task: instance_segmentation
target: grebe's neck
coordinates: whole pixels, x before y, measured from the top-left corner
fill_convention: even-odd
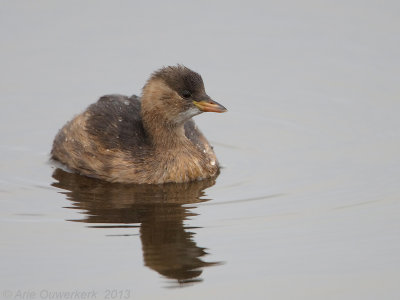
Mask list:
[[[153,144],[156,148],[166,148],[164,149],[174,148],[185,143],[188,141],[185,135],[184,122],[176,122],[176,118],[174,118],[176,108],[172,105],[167,103],[169,99],[175,96],[173,91],[165,84],[161,81],[147,83],[143,89],[143,92],[141,102],[141,115],[144,128],[150,137]]]
[[[158,114],[153,111],[148,112],[142,109],[142,119],[144,128],[148,134],[154,146],[158,147],[169,148],[174,148],[179,145],[187,141],[185,134],[184,125],[182,124],[177,125],[172,123],[161,115]]]

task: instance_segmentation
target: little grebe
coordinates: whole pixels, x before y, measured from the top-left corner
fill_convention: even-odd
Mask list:
[[[70,169],[83,175],[97,178],[112,182],[157,184],[171,182],[186,182],[216,176],[219,170],[219,165],[212,147],[197,127],[191,118],[203,112],[226,112],[226,108],[214,101],[206,94],[201,76],[181,65],[162,68],[153,73],[143,88],[142,97],[133,96],[111,95],[104,96],[70,121],[60,130],[55,138],[51,152],[52,158],[64,164]]]

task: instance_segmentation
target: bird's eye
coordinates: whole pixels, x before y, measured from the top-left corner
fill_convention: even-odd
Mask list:
[[[183,90],[185,91],[182,91],[182,96],[186,99],[190,98],[191,96],[191,95],[190,91],[186,90]]]

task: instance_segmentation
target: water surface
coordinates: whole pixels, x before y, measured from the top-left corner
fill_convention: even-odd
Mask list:
[[[7,299],[21,291],[35,292],[35,299],[49,298],[51,292],[96,291],[98,300],[110,295],[140,299],[198,299],[221,297],[235,299],[397,299],[399,294],[400,262],[400,188],[400,96],[399,74],[400,27],[398,2],[392,1],[381,4],[353,1],[326,3],[311,1],[277,3],[216,1],[212,4],[179,2],[158,3],[64,2],[38,2],[19,1],[4,3],[0,12],[1,51],[0,86],[0,148],[1,296]],[[181,185],[143,186],[110,184],[64,172],[48,162],[52,139],[63,124],[102,95],[110,93],[138,94],[150,73],[161,66],[182,63],[202,74],[208,94],[230,110],[225,114],[202,114],[194,119],[213,145],[223,168],[218,179]]]

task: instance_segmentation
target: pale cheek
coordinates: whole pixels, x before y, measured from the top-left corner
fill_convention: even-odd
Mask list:
[[[177,119],[177,123],[181,123],[186,121],[193,117],[194,116],[200,114],[201,112],[197,107],[193,107],[179,114]]]

